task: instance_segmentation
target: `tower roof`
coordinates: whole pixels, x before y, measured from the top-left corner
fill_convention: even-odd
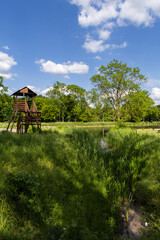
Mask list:
[[[23,88],[13,93],[11,96],[25,96],[34,97],[38,95],[30,89],[26,86],[26,87]]]

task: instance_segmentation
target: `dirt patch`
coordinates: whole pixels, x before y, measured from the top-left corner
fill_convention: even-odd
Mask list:
[[[6,131],[6,128],[0,128],[0,131]]]
[[[133,205],[133,204],[129,207],[128,214],[127,211],[127,202],[126,202],[121,206],[120,211],[121,209],[121,215],[123,222],[122,233],[122,237],[127,239],[129,237],[131,239],[138,239],[140,236],[141,232],[144,228],[141,218],[140,211],[139,207]]]
[[[7,131],[6,128],[0,128],[0,132],[3,131]],[[16,129],[12,129],[12,132],[16,132]]]

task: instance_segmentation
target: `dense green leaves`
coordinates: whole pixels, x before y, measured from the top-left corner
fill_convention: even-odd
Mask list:
[[[0,120],[1,122],[8,121],[10,118],[13,111],[13,99],[6,94],[4,93],[0,95]]]
[[[132,92],[126,95],[125,103],[122,107],[121,112],[122,112],[122,116],[125,120],[135,122],[141,121],[146,119],[149,114],[151,115],[152,113],[154,116],[155,112],[154,101],[149,97],[149,93],[146,91],[140,91],[140,90],[136,92]],[[155,118],[155,116],[152,117]],[[158,112],[158,109],[157,110]]]
[[[91,81],[94,83],[101,98],[102,99],[107,99],[109,102],[112,108],[114,109],[115,119],[120,120],[121,116],[121,108],[124,103],[126,98],[126,94],[140,90],[140,84],[141,82],[146,80],[145,76],[141,74],[140,73],[140,69],[138,68],[134,68],[128,67],[125,63],[119,62],[115,59],[109,63],[106,67],[102,65],[99,69],[99,74],[92,76]]]

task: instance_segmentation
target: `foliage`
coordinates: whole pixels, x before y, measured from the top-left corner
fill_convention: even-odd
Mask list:
[[[66,121],[78,121],[78,120],[82,121],[83,117],[85,111],[90,109],[86,100],[86,90],[76,85],[69,85],[67,86],[66,84],[58,82],[56,82],[53,86],[53,87],[47,94],[51,100],[52,99],[53,99],[57,101],[57,106],[60,110],[59,120],[63,122]],[[87,118],[87,114],[85,117],[85,121],[88,121],[91,120]],[[80,119],[81,114],[82,116]]]
[[[0,120],[1,122],[6,121],[8,121],[10,118],[13,111],[13,102],[12,98],[7,95],[7,94],[4,93],[0,95]]]
[[[126,97],[126,94],[137,91],[141,88],[139,86],[141,82],[146,80],[145,76],[141,74],[140,75],[140,70],[138,67],[133,69],[125,64],[114,59],[114,60],[109,63],[106,67],[102,65],[99,69],[99,74],[92,76],[91,81],[96,85],[97,89],[98,92],[102,99],[107,99],[114,110],[115,115],[115,119],[119,120],[120,119],[121,107]]]
[[[1,75],[0,78],[0,93],[6,92],[8,89],[7,87],[3,85],[3,81],[4,79]]]
[[[128,94],[127,94],[126,98],[125,103],[122,108],[123,116],[124,119],[131,122],[139,122],[146,119],[149,114],[154,116],[155,112],[154,101],[149,97],[149,93],[146,91],[142,91],[138,90],[137,92],[132,92]],[[157,107],[156,110],[158,110]]]
[[[56,121],[56,120],[59,115],[59,110],[56,105],[57,104],[51,103],[47,105],[44,105],[41,110],[42,114],[42,116],[41,114],[43,120],[47,122],[52,121],[50,122]]]

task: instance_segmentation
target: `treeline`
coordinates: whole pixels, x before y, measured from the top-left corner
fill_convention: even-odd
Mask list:
[[[108,121],[113,121],[117,120],[115,116],[115,111],[109,103],[109,102],[99,97],[95,90],[88,92],[84,89],[76,85],[67,85],[63,83],[56,82],[51,90],[48,92],[46,97],[40,95],[35,98],[35,102],[40,113],[41,111],[42,121],[47,122],[76,122],[80,121],[85,122]],[[160,109],[154,106],[154,102],[149,96],[148,92],[144,91],[138,91],[127,96],[127,102],[122,105],[120,110],[121,112],[120,119],[123,121],[129,121],[133,122],[142,121],[156,121],[160,120]],[[8,96],[6,93],[0,94],[0,121],[3,122],[9,120],[13,111],[13,97]]]
[[[51,90],[47,93],[47,97],[39,96],[35,98],[35,100],[38,110],[41,112],[43,121],[48,122],[58,121],[63,122],[75,122],[80,121],[84,122],[107,121],[114,121],[118,120],[115,114],[116,112],[109,102],[109,101],[100,97],[96,90],[92,90],[88,92],[84,89],[76,85],[67,85],[63,83],[56,82]],[[142,121],[155,121],[160,120],[160,111],[154,104],[153,100],[149,96],[149,92],[140,90],[135,93],[128,95],[125,103],[121,106],[120,111],[120,119],[123,121],[129,121],[133,122]]]
[[[154,106],[154,101],[150,98],[149,93],[141,88],[141,83],[145,82],[148,79],[140,73],[140,69],[128,67],[126,64],[114,59],[106,67],[102,65],[99,69],[99,73],[91,77],[91,81],[94,87],[90,92],[76,85],[67,85],[63,83],[57,82],[50,89],[45,97],[40,95],[35,98],[35,102],[39,111],[41,112],[42,117],[42,121],[49,122],[59,121],[60,122],[75,122],[80,121],[84,122],[107,121],[127,121],[131,122],[146,121],[155,121],[160,120],[160,109]],[[13,110],[13,99],[4,93],[5,88],[3,84],[3,78],[0,76],[0,121],[7,121],[10,117]]]

